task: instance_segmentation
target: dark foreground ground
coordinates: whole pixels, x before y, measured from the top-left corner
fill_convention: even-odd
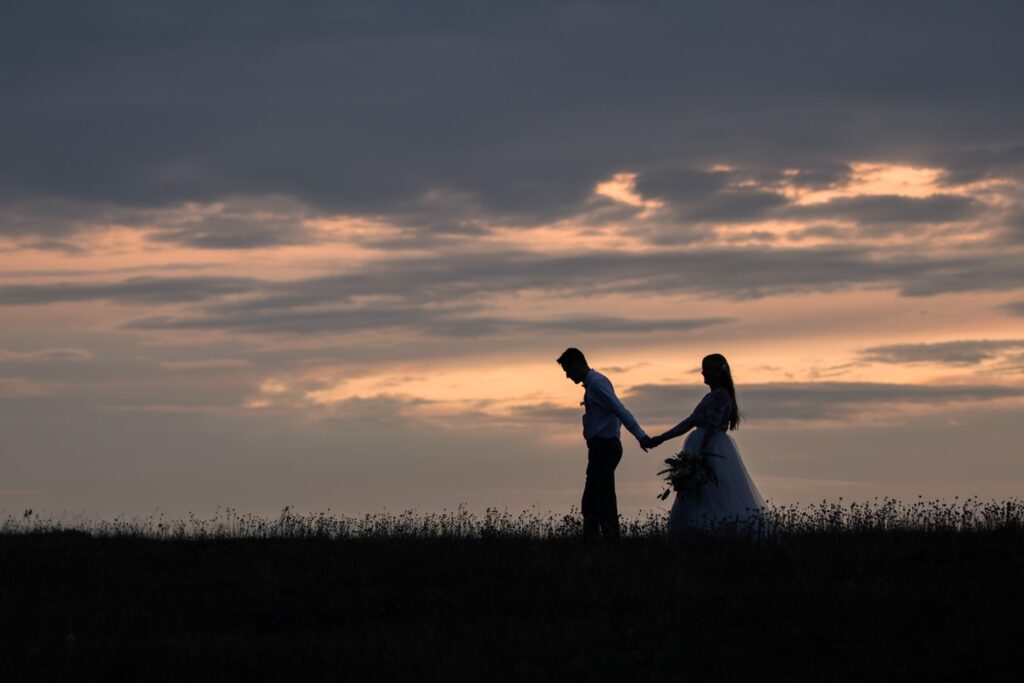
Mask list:
[[[542,540],[522,538],[192,539],[97,538],[69,532],[0,535],[0,680],[420,680],[767,680],[820,681],[866,680],[1019,680],[1024,671],[1020,634],[1024,612],[1024,531],[1011,529],[979,532],[887,532],[795,535],[778,542],[696,539],[674,544],[655,538],[629,538],[615,546],[585,546],[577,538]]]

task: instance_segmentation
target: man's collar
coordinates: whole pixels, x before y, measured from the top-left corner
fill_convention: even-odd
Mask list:
[[[586,388],[588,387],[588,383],[596,373],[594,369],[590,368],[585,376],[582,381],[582,385]]]

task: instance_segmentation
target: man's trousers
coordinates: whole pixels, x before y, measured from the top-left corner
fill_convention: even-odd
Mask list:
[[[617,438],[593,438],[587,440],[588,452],[588,464],[586,472],[586,481],[581,506],[581,510],[584,520],[584,534],[589,537],[595,536],[599,530],[605,538],[619,538],[619,523],[615,487],[614,472],[621,459],[623,451],[621,441]]]

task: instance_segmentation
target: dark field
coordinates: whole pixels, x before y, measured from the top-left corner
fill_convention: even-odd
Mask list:
[[[270,522],[226,514],[222,520],[166,523],[160,520],[72,525],[8,518],[0,538],[0,680],[455,680],[518,679],[721,680],[752,679],[822,681],[943,679],[1017,681],[1023,672],[1019,631],[1024,615],[1024,529],[1020,502],[901,505],[886,500],[868,507],[833,505],[773,510],[773,537],[693,537],[670,543],[660,536],[660,518],[634,519],[621,543],[586,545],[576,535],[576,519],[492,514],[480,520],[465,513],[352,519],[284,516]]]

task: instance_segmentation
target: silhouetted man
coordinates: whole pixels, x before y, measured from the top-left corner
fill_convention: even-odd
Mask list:
[[[590,368],[583,353],[575,348],[567,348],[557,360],[570,380],[585,387],[584,397],[583,434],[588,447],[588,463],[581,509],[584,520],[584,533],[586,538],[593,538],[599,529],[605,538],[619,538],[619,524],[613,472],[621,459],[623,450],[619,436],[622,423],[635,436],[645,452],[649,438],[633,416],[616,397],[612,384],[605,376]]]

